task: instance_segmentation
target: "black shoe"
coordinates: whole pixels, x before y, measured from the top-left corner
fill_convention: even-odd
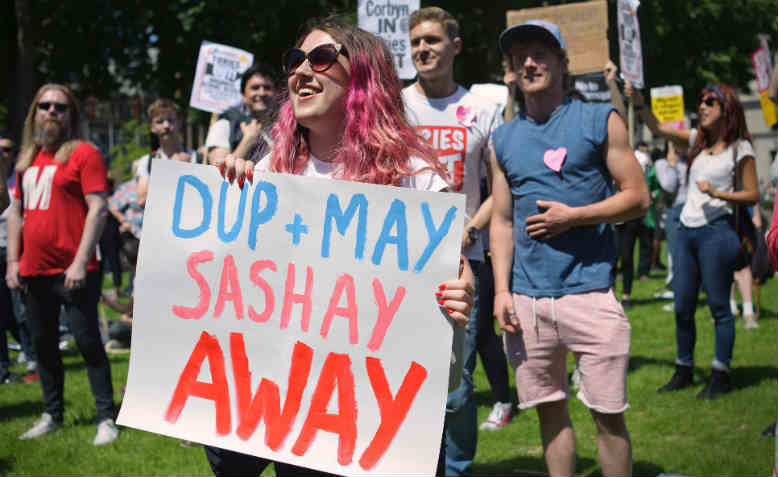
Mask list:
[[[629,299],[622,299],[621,304],[624,311],[631,309],[633,305]]]
[[[688,366],[676,364],[675,367],[675,371],[669,382],[658,389],[658,392],[663,392],[679,390],[691,386],[693,383],[693,366]]]
[[[768,437],[770,438],[775,437],[776,433],[776,423],[774,422],[764,430],[762,434],[763,437]]]
[[[663,270],[661,271],[667,270],[667,267],[661,261],[657,261],[653,268],[657,270]]]
[[[729,372],[713,369],[709,380],[704,389],[697,394],[697,399],[715,399],[721,395],[729,392],[731,389],[729,377]]]

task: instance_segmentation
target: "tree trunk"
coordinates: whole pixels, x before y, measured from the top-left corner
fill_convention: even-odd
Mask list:
[[[35,12],[35,0],[15,0],[15,9],[17,29],[16,44],[16,59],[15,78],[10,82],[11,86],[8,97],[10,101],[9,121],[11,130],[15,137],[21,139],[21,133],[28,108],[38,87],[38,81],[37,66],[40,54],[37,43],[40,36],[40,29]]]

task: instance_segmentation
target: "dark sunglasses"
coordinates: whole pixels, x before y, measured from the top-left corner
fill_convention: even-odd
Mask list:
[[[717,99],[711,96],[708,97],[704,99],[700,98],[700,104],[704,104],[709,107],[712,107],[717,101]]]
[[[37,106],[38,109],[44,111],[49,111],[52,105],[57,113],[64,113],[69,109],[69,105],[64,103],[48,102],[40,102]]]
[[[292,48],[286,51],[282,58],[282,65],[284,73],[291,74],[307,59],[311,68],[314,72],[321,73],[329,69],[335,62],[339,54],[341,54],[348,59],[348,54],[341,44],[324,44],[318,46],[306,54],[304,51],[298,48]]]

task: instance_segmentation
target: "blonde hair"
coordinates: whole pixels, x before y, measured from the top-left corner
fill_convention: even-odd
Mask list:
[[[64,141],[55,154],[54,158],[55,162],[65,163],[74,149],[81,143],[80,122],[80,111],[78,102],[70,89],[61,84],[49,83],[40,87],[29,107],[24,124],[21,151],[15,168],[18,173],[24,172],[30,166],[41,147],[35,137],[35,116],[39,101],[42,95],[49,90],[56,90],[61,92],[67,97],[69,105],[68,123],[66,127]]]
[[[177,119],[182,120],[182,109],[177,103],[165,98],[161,98],[154,101],[147,109],[147,114],[149,121],[153,121],[154,117],[171,112],[175,113]]]

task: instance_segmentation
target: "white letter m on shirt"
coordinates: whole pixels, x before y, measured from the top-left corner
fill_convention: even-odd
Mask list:
[[[37,208],[41,210],[46,210],[49,208],[54,174],[56,173],[57,165],[49,165],[44,167],[39,179],[38,176],[38,166],[33,166],[29,167],[23,177],[24,208],[30,210]]]

